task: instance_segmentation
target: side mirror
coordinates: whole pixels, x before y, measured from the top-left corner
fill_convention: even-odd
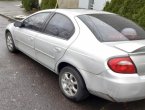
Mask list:
[[[23,23],[19,21],[16,21],[14,24],[15,27],[19,27],[19,28],[23,27]]]

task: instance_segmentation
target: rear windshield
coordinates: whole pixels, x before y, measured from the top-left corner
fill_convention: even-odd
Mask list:
[[[133,22],[132,21],[120,16],[113,14],[90,14],[86,15],[82,15],[78,16],[88,27],[96,37],[99,41],[104,42],[109,42],[122,41],[139,40],[145,39],[145,33],[144,29],[139,26]]]

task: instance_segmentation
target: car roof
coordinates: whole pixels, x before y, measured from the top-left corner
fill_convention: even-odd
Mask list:
[[[72,16],[76,17],[74,16],[77,16],[87,14],[114,14],[112,13],[111,13],[103,11],[99,11],[86,9],[46,9],[48,10],[39,11],[42,12],[56,12],[61,13],[65,15],[73,17]]]

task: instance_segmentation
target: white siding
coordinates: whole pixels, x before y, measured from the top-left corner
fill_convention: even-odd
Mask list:
[[[78,6],[79,0],[58,0],[59,8],[78,8]]]
[[[84,8],[88,9],[89,4],[89,0],[79,0],[79,8]]]
[[[89,7],[89,1],[91,0],[58,0],[59,8],[83,8],[88,9]],[[110,0],[94,0],[93,9],[98,10],[103,10],[104,7],[107,1],[112,1]]]
[[[92,7],[96,10],[103,10],[104,6],[106,5],[106,1],[108,0],[94,0],[94,7]]]

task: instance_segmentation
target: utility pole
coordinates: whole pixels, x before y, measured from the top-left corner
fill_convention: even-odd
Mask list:
[[[39,0],[39,7],[41,5],[42,1],[43,0]]]

